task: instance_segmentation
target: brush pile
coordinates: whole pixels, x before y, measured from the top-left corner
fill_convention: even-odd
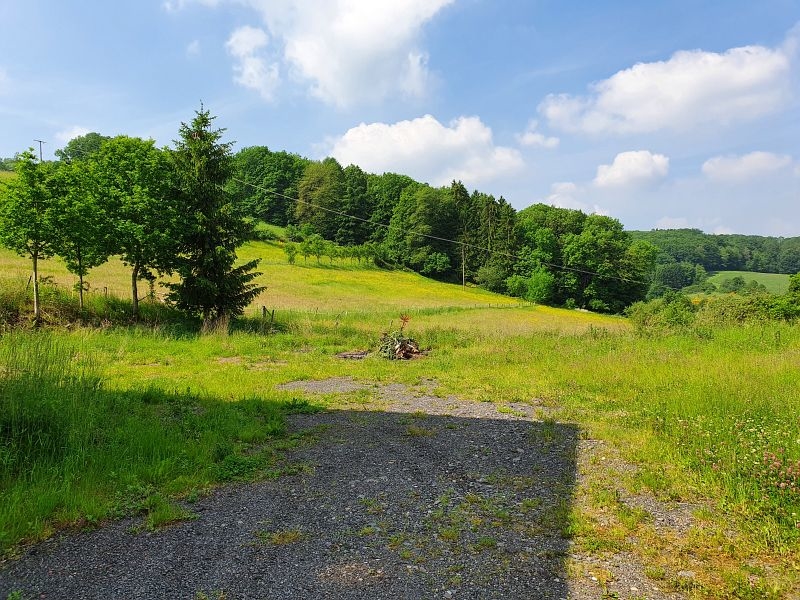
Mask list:
[[[379,349],[379,354],[385,358],[392,360],[408,360],[422,354],[416,341],[403,333],[406,325],[411,318],[407,315],[400,315],[401,326],[400,329],[391,333],[383,333],[381,337]]]
[[[407,360],[421,354],[418,344],[414,339],[405,337],[401,331],[397,331],[390,333],[384,333],[381,338],[379,350],[380,355],[387,359],[394,360],[398,359]]]

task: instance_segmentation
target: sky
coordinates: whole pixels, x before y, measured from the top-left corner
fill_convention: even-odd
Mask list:
[[[237,149],[258,144],[316,159],[331,156],[374,173],[398,172],[437,186],[460,180],[469,188],[503,197],[518,210],[539,202],[617,217],[627,229],[695,227],[709,232],[800,237],[800,0],[630,0],[626,1],[514,0],[49,0],[0,0],[0,156],[9,157],[32,146],[49,158],[71,138],[91,131],[153,138],[161,147],[173,144],[181,122],[189,122],[202,102]]]

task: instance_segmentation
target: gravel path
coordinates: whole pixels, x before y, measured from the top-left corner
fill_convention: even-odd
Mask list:
[[[350,392],[372,388],[380,411],[347,409],[291,417],[293,430],[313,430],[314,441],[288,453],[290,461],[305,465],[300,474],[254,484],[228,486],[188,506],[198,517],[152,533],[135,533],[136,520],[124,520],[91,532],[68,535],[37,545],[19,559],[0,568],[0,598],[17,589],[30,598],[222,599],[389,598],[599,598],[597,586],[568,581],[569,543],[563,535],[575,483],[578,431],[574,426],[534,420],[531,406],[505,407],[501,413],[495,405],[435,398],[422,386],[413,390],[400,386],[373,387],[342,379],[293,384],[309,392]]]

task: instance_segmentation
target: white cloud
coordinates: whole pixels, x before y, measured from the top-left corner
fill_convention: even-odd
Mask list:
[[[211,7],[219,5],[219,0],[164,0],[162,5],[167,12],[174,13],[179,11],[186,7],[188,4],[195,3],[199,3]]]
[[[56,140],[64,144],[75,138],[85,135],[93,131],[85,127],[75,125],[67,129],[55,133]]]
[[[790,75],[793,45],[788,42],[776,49],[759,46],[736,47],[720,54],[698,50],[677,52],[665,61],[637,64],[590,86],[590,95],[578,96],[568,94],[550,95],[539,105],[539,110],[553,127],[566,131],[592,134],[613,133],[619,134],[652,132],[665,129],[684,129],[703,123],[726,123],[737,120],[754,118],[773,111],[782,105],[790,96]]]
[[[787,155],[779,155],[767,152],[756,151],[740,156],[717,156],[706,161],[702,166],[702,172],[711,180],[723,182],[742,182],[758,177],[771,174],[792,166],[792,158]]]
[[[518,151],[512,148],[495,146],[492,139],[492,131],[477,117],[459,117],[446,126],[429,114],[419,118],[390,124],[380,123],[362,124],[349,130],[343,135],[330,142],[330,154],[343,164],[356,164],[368,171],[379,173],[388,171],[404,173],[418,180],[437,185],[445,185],[456,179],[471,185],[516,172],[525,165]]]
[[[188,57],[192,57],[199,56],[201,52],[201,45],[199,40],[194,40],[188,44],[185,51]]]
[[[278,65],[274,63],[270,64],[261,52],[269,44],[269,39],[266,33],[261,29],[248,26],[243,26],[234,31],[226,43],[226,48],[229,54],[235,58],[236,62],[234,66],[234,81],[244,87],[256,90],[265,100],[271,100],[280,80]]]
[[[4,68],[0,67],[0,94],[6,92],[9,85],[9,80],[7,72]]]
[[[528,126],[525,132],[516,136],[520,144],[524,146],[533,146],[546,148],[550,149],[555,148],[559,145],[560,140],[556,137],[549,137],[537,131],[538,127],[538,122],[534,120],[529,122]]]
[[[608,215],[608,212],[596,204],[591,205],[579,199],[579,196],[583,195],[584,189],[572,182],[556,182],[551,185],[550,193],[542,202],[560,208],[578,210],[588,214]]]
[[[616,187],[646,184],[665,177],[669,170],[669,158],[660,154],[654,154],[645,150],[618,153],[611,165],[602,165],[598,166],[594,184],[600,187]]]
[[[674,217],[664,216],[657,221],[655,225],[655,229],[682,229],[689,228],[690,224],[687,218],[683,217]]]
[[[281,48],[283,66],[316,97],[327,103],[343,107],[375,101],[398,94],[407,97],[423,97],[431,85],[427,53],[417,44],[424,25],[440,11],[456,0],[394,0],[390,2],[377,2],[373,0],[171,0],[164,5],[169,11],[176,11],[193,1],[213,6],[220,3],[243,4],[259,12],[268,31]]]

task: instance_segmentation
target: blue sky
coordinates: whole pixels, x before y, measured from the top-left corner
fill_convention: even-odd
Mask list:
[[[11,156],[43,138],[46,157],[75,135],[91,131],[142,136],[168,146],[202,100],[237,146],[264,145],[317,159],[332,154],[345,165],[353,162],[372,172],[396,171],[439,186],[460,178],[469,188],[503,196],[519,210],[537,201],[611,215],[630,229],[697,227],[708,232],[800,236],[800,0],[593,2],[515,0],[223,0],[9,1],[0,2],[0,156]]]

